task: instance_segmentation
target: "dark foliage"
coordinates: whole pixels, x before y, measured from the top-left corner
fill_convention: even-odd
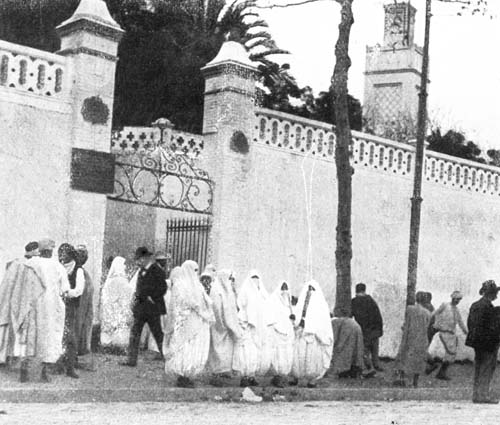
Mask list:
[[[260,97],[263,106],[331,123],[335,123],[330,92],[323,92],[315,99],[309,88],[300,89],[290,72],[287,64],[280,65],[268,58],[271,54],[286,54],[287,52],[278,48],[266,28],[266,22],[261,20],[253,8],[255,1],[232,2],[227,10],[220,15],[226,2],[222,0],[210,0],[204,7],[202,2],[191,0],[156,0],[152,2],[154,9],[149,8],[140,0],[106,0],[110,13],[126,32],[119,46],[116,75],[113,126],[147,126],[160,117],[167,117],[180,129],[200,134],[202,125],[204,81],[200,68],[215,57],[226,37],[245,44],[262,75],[261,81],[267,89]],[[70,17],[78,5],[80,0],[38,0],[34,1],[4,0],[0,5],[0,39],[52,52],[59,50],[60,44],[55,27]],[[351,125],[353,129],[361,130],[361,108],[358,100],[350,97],[349,102]],[[298,107],[290,104],[290,98],[303,99],[305,105]]]
[[[273,105],[275,109],[279,109],[291,113],[307,118],[336,125],[336,119],[335,112],[333,108],[332,90],[320,92],[318,96],[314,96],[312,89],[307,86],[299,91],[300,95],[294,97],[299,97],[302,101],[302,105],[298,106],[286,105],[278,105],[279,107]],[[348,109],[350,126],[352,130],[361,131],[363,125],[361,101],[348,94]]]
[[[481,157],[481,149],[474,142],[466,140],[466,136],[462,133],[458,131],[452,130],[447,131],[443,136],[440,129],[438,128],[432,131],[431,135],[427,137],[428,147],[429,150],[434,151],[469,160],[481,163],[486,163],[485,159]]]

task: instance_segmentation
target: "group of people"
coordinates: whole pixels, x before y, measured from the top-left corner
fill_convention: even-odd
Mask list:
[[[475,364],[473,386],[473,403],[489,403],[498,404],[498,400],[492,398],[490,394],[490,385],[496,366],[500,341],[500,309],[492,304],[500,289],[493,280],[484,281],[479,291],[480,299],[471,305],[466,326],[457,307],[463,297],[460,291],[453,291],[451,295],[451,301],[442,304],[437,310],[433,309],[428,293],[416,292],[416,304],[407,307],[404,323],[402,339],[396,361],[399,376],[394,385],[405,386],[407,377],[411,377],[415,388],[418,384],[419,376],[424,373],[428,375],[439,368],[436,378],[444,380],[451,380],[447,372],[449,365],[455,361],[458,347],[457,327],[466,335],[465,344],[475,350]]]
[[[158,357],[165,360],[165,374],[176,379],[177,386],[192,388],[196,377],[203,373],[211,373],[211,385],[222,386],[238,372],[241,386],[257,385],[257,377],[272,371],[274,385],[281,387],[290,383],[297,384],[301,381],[309,387],[314,387],[318,379],[322,378],[330,366],[333,346],[333,334],[328,306],[318,282],[307,282],[294,303],[287,282],[282,281],[270,295],[267,291],[257,270],[251,271],[237,292],[235,286],[235,276],[231,270],[217,270],[210,264],[201,274],[197,262],[188,261],[172,269],[167,280],[163,266],[146,247],[137,248],[135,259],[139,268],[131,280],[127,283],[123,257],[118,257],[113,260],[103,291],[102,342],[109,344],[122,344],[129,326],[128,359],[122,365],[133,367],[137,366],[138,350],[144,325],[148,324],[159,351]]]
[[[88,258],[88,251],[84,245],[73,246],[64,242],[58,249],[58,259],[53,257],[55,242],[49,238],[26,244],[24,257],[13,260],[6,265],[5,274],[0,286],[0,364],[7,364],[15,359],[21,359],[20,372],[20,381],[25,382],[31,380],[37,374],[42,382],[50,382],[49,372],[65,372],[68,377],[79,378],[75,370],[78,366],[78,355],[84,355],[90,352],[93,315],[93,283],[84,266]]]
[[[197,377],[209,372],[211,385],[223,386],[236,374],[241,377],[240,385],[244,387],[258,385],[257,378],[272,373],[272,385],[280,387],[302,383],[313,388],[328,370],[341,378],[373,377],[381,368],[378,354],[379,340],[383,334],[382,316],[375,300],[367,292],[364,283],[356,284],[356,294],[351,303],[351,311],[337,306],[332,316],[320,286],[314,279],[304,284],[298,298],[292,296],[288,282],[280,281],[272,294],[268,293],[257,270],[252,270],[237,291],[234,272],[226,269],[220,270],[209,264],[201,274],[197,262],[188,261],[172,269],[167,279],[166,256],[156,256],[145,247],[139,247],[135,252],[136,272],[129,281],[124,257],[114,257],[102,289],[101,304],[101,344],[106,345],[128,346],[128,356],[123,365],[133,367],[137,365],[141,336],[146,323],[158,349],[158,359],[164,361],[166,374],[176,379],[177,386],[192,388]],[[93,283],[84,267],[89,255],[85,247],[63,243],[58,250],[58,259],[53,258],[54,240],[45,239],[26,245],[24,257],[8,262],[0,288],[0,364],[21,357],[21,382],[29,381],[33,369],[40,365],[40,380],[49,382],[49,369],[62,369],[70,377],[77,378],[78,355],[89,354],[93,319]],[[489,388],[496,365],[500,336],[500,310],[492,305],[500,288],[490,280],[484,282],[480,290],[481,299],[471,306],[466,327],[457,307],[463,297],[459,290],[451,293],[451,300],[434,309],[430,292],[417,292],[415,305],[407,306],[396,364],[397,378],[394,385],[406,386],[408,378],[416,388],[420,376],[437,370],[436,379],[449,380],[448,367],[455,359],[458,347],[457,328],[466,335],[466,344],[475,350],[475,363],[473,401],[479,403],[497,403],[490,397]]]

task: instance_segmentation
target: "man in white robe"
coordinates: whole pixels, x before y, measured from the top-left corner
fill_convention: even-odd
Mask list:
[[[333,333],[330,319],[329,308],[319,284],[315,281],[309,281],[304,286],[301,292],[296,308],[296,338],[294,360],[292,371],[293,376],[298,380],[303,379],[307,380],[307,387],[312,388],[317,387],[317,380],[321,379],[329,368],[331,360],[333,348]]]
[[[46,332],[40,358],[44,364],[53,364],[57,362],[63,353],[63,349],[62,342],[64,333],[65,317],[65,304],[62,298],[70,291],[70,287],[66,270],[56,259],[52,258],[55,242],[49,239],[43,239],[39,243],[40,256],[37,261],[41,271],[46,290],[41,298],[40,319],[42,327]],[[46,366],[42,370],[46,379],[48,379]]]
[[[233,358],[235,345],[242,336],[242,330],[238,320],[238,315],[236,301],[232,287],[233,272],[229,270],[221,270],[216,276],[210,288],[210,296],[212,300],[215,320],[211,327],[211,339],[208,366],[213,375],[210,384],[216,386],[224,386],[224,379],[232,378],[233,364]]]
[[[433,328],[437,331],[430,344],[428,350],[431,357],[430,365],[425,372],[429,374],[438,367],[441,361],[441,366],[436,376],[437,379],[444,380],[450,380],[447,371],[449,367],[455,360],[458,348],[457,326],[459,327],[466,336],[467,334],[467,328],[464,323],[459,310],[458,305],[463,297],[462,292],[455,290],[451,295],[451,302],[444,303],[431,315],[435,318]]]
[[[33,243],[27,244],[25,258],[15,260],[8,263],[4,277],[0,285],[0,363],[6,363],[8,358],[17,357],[21,359],[20,382],[27,382],[29,378],[29,370],[37,364],[41,349],[43,331],[40,327],[39,316],[40,300],[45,290],[45,286],[42,280],[41,273],[33,257],[39,254],[28,248],[33,247]],[[38,243],[36,243],[36,251],[38,251]]]

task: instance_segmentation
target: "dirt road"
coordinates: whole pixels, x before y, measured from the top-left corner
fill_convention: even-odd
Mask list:
[[[210,425],[220,424],[235,425],[243,424],[260,425],[310,425],[314,424],[357,425],[421,425],[425,424],[456,425],[495,425],[499,423],[498,414],[500,407],[496,405],[474,405],[469,402],[436,403],[430,402],[305,402],[300,403],[261,403],[252,405],[240,403],[120,403],[102,404],[1,404],[0,424],[17,425],[35,423],[39,425],[70,425],[75,424],[98,425],[165,425],[169,424]]]

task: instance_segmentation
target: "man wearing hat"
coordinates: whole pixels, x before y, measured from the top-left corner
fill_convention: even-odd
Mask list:
[[[24,259],[28,260],[34,257],[38,257],[39,255],[38,242],[29,242],[25,247]],[[7,261],[5,269],[7,270],[12,263],[18,259],[10,261],[8,263]]]
[[[496,366],[499,343],[500,343],[500,324],[498,313],[491,303],[497,298],[497,294],[500,289],[493,280],[488,280],[483,283],[479,293],[483,297],[471,305],[467,323],[469,330],[465,344],[473,348],[475,352],[475,365],[473,385],[473,403],[480,403],[497,404],[499,400],[495,400],[490,397],[490,385]]]
[[[45,286],[42,280],[41,271],[35,260],[38,255],[38,242],[31,242],[26,245],[24,258],[18,258],[8,263],[2,280],[0,284],[0,363],[9,363],[15,358],[21,358],[20,378],[22,383],[29,380],[29,370],[37,363],[42,351],[43,342],[39,336],[41,326],[40,319],[40,309],[44,309],[41,301],[45,290]]]
[[[138,352],[141,334],[144,326],[147,323],[154,337],[161,355],[162,351],[163,333],[161,325],[161,316],[166,314],[164,298],[167,289],[165,272],[156,262],[153,253],[149,251],[146,247],[140,247],[136,250],[135,257],[136,263],[140,268],[137,279],[137,284],[132,309],[133,316],[134,320],[130,335],[128,354],[128,360],[121,365],[135,367],[137,363]]]
[[[460,313],[457,307],[463,297],[460,291],[456,290],[451,293],[451,302],[445,302],[433,313],[434,321],[433,327],[437,331],[433,338],[429,347],[429,353],[436,358],[425,372],[429,374],[438,367],[436,360],[441,359],[441,366],[436,376],[437,379],[446,380],[450,380],[447,372],[449,365],[455,361],[458,345],[458,339],[456,333],[456,329],[457,325],[461,328],[465,335],[467,335],[467,329],[463,321]],[[438,355],[440,351],[445,353],[442,356]]]

